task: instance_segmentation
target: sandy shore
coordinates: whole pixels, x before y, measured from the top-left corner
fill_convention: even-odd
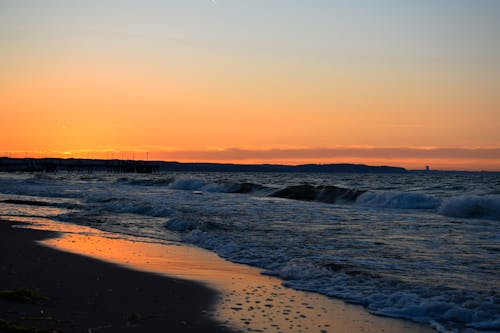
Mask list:
[[[22,287],[34,287],[52,300],[27,303],[0,301],[1,318],[41,327],[55,327],[70,332],[99,332],[128,331],[155,332],[164,330],[174,332],[226,332],[230,326],[234,331],[259,332],[346,332],[425,333],[434,332],[430,327],[401,320],[373,316],[363,308],[315,294],[298,291],[283,287],[280,279],[262,275],[259,269],[227,262],[211,252],[191,246],[157,243],[132,237],[128,239],[91,228],[62,223],[47,219],[33,219],[30,227],[63,232],[57,237],[45,231],[10,228],[11,222],[0,222],[3,255],[0,264],[5,273],[0,277],[1,289],[14,289]],[[156,274],[139,273],[134,270],[151,272]],[[86,258],[80,255],[97,258],[103,261]],[[65,251],[60,252],[39,244]],[[43,319],[39,317],[50,317],[56,320]],[[38,246],[32,240],[40,240]],[[30,321],[28,317],[39,319]]]
[[[49,332],[161,332],[230,332],[204,314],[212,308],[216,299],[216,293],[205,286],[189,281],[136,271],[80,255],[58,251],[33,242],[57,235],[44,231],[15,228],[11,228],[12,222],[0,221],[0,331],[11,332],[16,327],[33,327],[25,332],[45,332],[33,328],[45,328]]]

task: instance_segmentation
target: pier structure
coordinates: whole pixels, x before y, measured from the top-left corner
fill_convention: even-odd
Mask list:
[[[40,158],[42,159],[31,158],[17,159],[6,157],[0,157],[0,172],[41,172],[54,173],[58,172],[77,173],[92,173],[96,171],[112,173],[156,173],[160,171],[160,165],[155,162],[146,161],[124,160],[104,160],[82,159],[74,159]]]

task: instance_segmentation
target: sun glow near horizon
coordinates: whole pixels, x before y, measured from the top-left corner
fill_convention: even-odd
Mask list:
[[[246,164],[279,164],[286,165],[346,163],[351,164],[364,164],[376,166],[388,165],[410,169],[423,169],[428,166],[437,170],[500,171],[500,148],[417,148],[413,147],[379,148],[342,147],[313,149],[307,148],[247,149],[234,148],[230,149],[180,150],[169,149],[159,150],[159,147],[148,147],[152,149],[144,148],[138,149],[125,149],[121,150],[109,148],[92,150],[54,151],[15,151],[0,153],[0,157],[41,159],[46,158],[69,158],[115,160],[121,160],[182,162]]]
[[[0,55],[0,95],[1,131],[0,152],[17,155],[28,154],[105,158],[111,155],[150,151],[153,158],[165,160],[290,164],[340,162],[360,162],[414,167],[428,164],[451,168],[500,170],[500,129],[498,124],[500,105],[500,47],[494,41],[500,30],[496,17],[500,6],[491,2],[480,1],[473,3],[445,1],[438,4],[427,0],[421,4],[391,1],[372,3],[290,1],[285,8],[280,2],[223,1],[216,6],[193,1],[160,3],[152,0],[139,4],[128,2],[75,1],[70,5],[61,1],[5,1],[0,1],[0,39],[3,49]],[[415,154],[413,147],[441,149],[442,156],[373,154],[359,149],[339,155],[335,148],[366,147],[382,150],[388,147],[402,147]],[[468,152],[471,148],[488,151],[487,156],[478,157]],[[294,146],[316,154],[298,153]],[[462,154],[450,154],[450,148],[461,150]],[[330,155],[317,152],[322,149],[332,149]],[[224,157],[214,147],[227,152]],[[235,153],[235,147],[247,154]]]

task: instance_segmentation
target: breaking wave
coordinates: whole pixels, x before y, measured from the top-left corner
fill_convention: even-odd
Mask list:
[[[385,316],[408,319],[423,323],[435,323],[442,327],[446,327],[448,331],[455,328],[460,329],[461,324],[472,328],[484,330],[496,330],[500,329],[499,321],[497,315],[500,308],[500,298],[495,296],[489,297],[477,292],[466,292],[441,286],[430,286],[414,285],[410,283],[382,278],[358,270],[353,270],[349,266],[345,267],[341,264],[335,265],[335,269],[330,269],[329,265],[314,264],[309,260],[300,258],[291,260],[284,266],[277,270],[266,271],[266,274],[276,276],[286,281],[284,285],[297,289],[316,292],[366,306],[372,313]]]
[[[320,258],[302,257],[289,257],[284,253],[280,254],[281,261],[271,260],[258,251],[263,249],[256,243],[245,244],[226,234],[216,234],[195,228],[184,236],[183,241],[214,251],[223,257],[235,262],[257,266],[265,269],[264,274],[278,277],[284,281],[285,286],[300,290],[315,292],[365,306],[374,314],[391,317],[407,319],[418,322],[431,324],[442,332],[461,331],[466,327],[476,330],[466,330],[472,332],[477,330],[496,331],[500,328],[497,316],[500,310],[500,298],[497,294],[490,295],[480,292],[460,290],[441,285],[428,285],[416,284],[378,275],[369,269],[345,262],[324,261]]]
[[[500,195],[487,195],[483,196],[473,195],[462,195],[464,196],[453,197],[445,201],[438,210],[439,213],[446,216],[462,218],[477,218],[490,219],[500,221]]]
[[[481,195],[469,195],[459,196],[443,199],[430,195],[415,192],[393,191],[368,191],[368,190],[327,185],[321,186],[316,186],[304,184],[284,187],[280,189],[273,188],[250,182],[211,182],[201,178],[181,176],[153,179],[137,179],[124,177],[117,179],[117,183],[126,185],[159,186],[174,190],[195,191],[201,192],[250,194],[296,200],[338,204],[354,204],[368,207],[398,209],[433,210],[444,216],[459,218],[472,218],[500,220],[500,194]],[[165,212],[157,212],[154,207],[135,207],[121,207],[116,210],[123,211],[129,210],[134,213],[142,212],[146,215],[160,216]],[[45,178],[37,176],[36,181]]]
[[[300,185],[296,186],[290,186],[271,194],[272,197],[276,197],[306,201],[313,201],[329,203],[344,203],[353,202],[361,195],[365,192],[364,190],[348,189],[335,186],[321,186]]]
[[[239,193],[243,194],[254,193],[267,194],[272,190],[268,187],[250,182],[237,183],[225,182],[209,182],[203,179],[193,177],[179,176],[181,177],[176,177],[153,179],[137,179],[125,177],[120,178],[115,182],[119,184],[143,186],[164,186],[170,189],[181,190],[206,192],[227,193]]]

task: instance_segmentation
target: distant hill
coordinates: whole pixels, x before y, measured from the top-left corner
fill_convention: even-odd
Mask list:
[[[97,171],[120,172],[131,172],[146,173],[162,171],[191,172],[283,172],[312,173],[316,172],[321,173],[404,173],[408,172],[405,168],[385,166],[371,166],[360,164],[309,164],[292,166],[275,164],[254,164],[250,165],[244,164],[200,163],[189,163],[154,161],[110,160],[82,159],[72,159],[49,158],[37,159],[29,158],[19,159],[2,157],[0,160],[0,171],[49,172],[65,171],[74,172],[92,172]]]
[[[216,172],[294,172],[301,173],[308,172],[331,173],[341,172],[346,173],[404,173],[408,170],[399,167],[381,166],[371,166],[360,164],[310,164],[293,166],[274,164],[254,164],[250,165],[242,164],[230,164],[208,163],[191,163],[169,162],[159,162],[161,170],[170,171],[193,171]]]

